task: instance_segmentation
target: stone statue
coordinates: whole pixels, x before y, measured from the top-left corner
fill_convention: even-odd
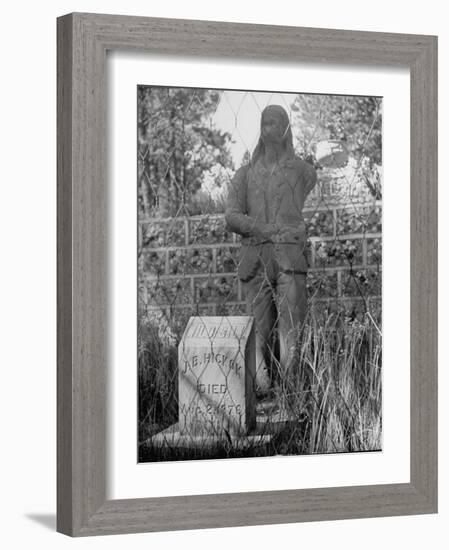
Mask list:
[[[293,369],[298,368],[297,353],[300,331],[306,315],[307,305],[306,275],[308,266],[305,254],[306,238],[306,229],[302,214],[305,199],[316,183],[316,171],[310,164],[297,157],[294,152],[291,128],[287,112],[280,105],[268,105],[261,114],[260,137],[249,163],[237,170],[230,185],[225,217],[229,229],[242,236],[241,258],[238,267],[238,276],[242,282],[249,313],[255,317],[256,331],[256,390],[259,396],[267,395],[272,385],[271,367],[276,364],[280,370],[280,379],[285,383]],[[279,343],[279,358],[275,357],[275,344],[276,332]]]

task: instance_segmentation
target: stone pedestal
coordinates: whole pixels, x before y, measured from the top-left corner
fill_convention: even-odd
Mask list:
[[[208,436],[215,438],[246,435],[256,426],[255,377],[255,339],[253,318],[248,316],[232,316],[230,317],[190,317],[178,350],[179,382],[179,431],[182,436]]]

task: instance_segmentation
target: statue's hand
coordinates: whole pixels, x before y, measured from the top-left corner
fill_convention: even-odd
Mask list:
[[[257,236],[261,239],[269,241],[275,241],[280,227],[275,224],[261,224],[258,228],[257,232]]]
[[[282,243],[296,243],[300,244],[305,242],[306,238],[306,228],[304,223],[299,224],[301,225],[295,226],[289,226],[287,225],[281,226],[277,234],[277,242]]]

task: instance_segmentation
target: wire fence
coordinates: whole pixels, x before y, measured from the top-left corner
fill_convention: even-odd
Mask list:
[[[382,264],[381,99],[369,97],[244,92],[139,86],[138,91],[138,271],[139,461],[356,451],[381,448],[381,282]],[[190,317],[195,316],[204,338],[187,345]],[[234,332],[248,314],[255,322],[250,336]],[[219,339],[231,329],[232,344]]]

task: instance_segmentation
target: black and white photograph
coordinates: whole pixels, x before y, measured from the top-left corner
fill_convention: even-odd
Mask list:
[[[382,97],[184,88],[141,85],[137,88],[138,328],[138,462],[374,451],[382,450],[382,314],[381,291],[382,255]]]

